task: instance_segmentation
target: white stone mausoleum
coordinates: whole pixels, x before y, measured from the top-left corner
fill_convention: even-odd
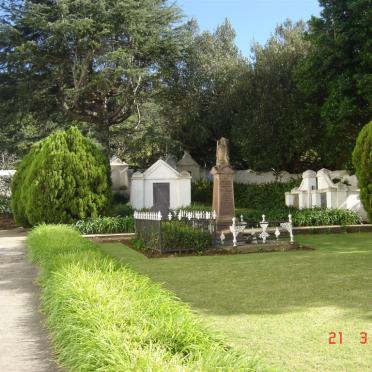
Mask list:
[[[135,172],[132,177],[131,182],[130,203],[134,209],[151,208],[164,212],[168,209],[175,209],[185,207],[191,205],[191,175],[187,172],[179,172],[162,159],[160,159],[151,166],[145,172]]]
[[[126,191],[129,195],[129,183],[128,168],[129,168],[128,164],[122,161],[117,157],[113,156],[110,160],[111,175],[112,185],[112,190],[115,192]]]
[[[300,209],[317,207],[322,208],[335,208],[352,210],[358,213],[363,220],[367,221],[367,214],[363,207],[359,197],[360,190],[358,188],[356,176],[351,176],[345,171],[338,171],[332,172],[323,168],[317,172],[310,170],[305,171],[302,176],[302,181],[299,187],[285,193],[285,201],[287,206],[292,206]]]

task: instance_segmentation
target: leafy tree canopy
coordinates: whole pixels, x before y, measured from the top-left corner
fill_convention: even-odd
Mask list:
[[[1,2],[0,55],[0,109],[3,115],[3,125],[8,124],[23,112],[34,114],[37,119],[61,120],[72,119],[93,124],[102,143],[108,148],[109,130],[111,126],[122,122],[139,110],[139,106],[152,91],[153,85],[159,78],[165,68],[181,55],[187,40],[188,30],[180,22],[181,16],[179,8],[165,0],[61,0],[57,1],[45,0],[31,0],[17,1],[9,0]]]
[[[164,83],[165,87],[162,98],[165,116],[169,122],[169,128],[172,138],[179,142],[200,162],[210,164],[215,160],[215,150],[216,140],[223,136],[230,138],[230,130],[235,118],[235,106],[232,100],[234,90],[242,73],[247,66],[244,59],[235,44],[235,33],[229,21],[226,21],[218,27],[214,33],[206,32],[198,33],[195,26],[193,41],[185,54],[184,59],[175,65],[168,78]]]
[[[252,67],[240,82],[240,86],[236,93],[235,101],[239,101],[239,117],[232,131],[232,141],[236,144],[244,166],[258,170],[279,169],[285,169],[291,171],[299,171],[303,165],[301,161],[306,153],[314,146],[316,135],[316,127],[310,124],[304,114],[304,97],[298,89],[294,80],[294,72],[299,64],[305,57],[309,49],[309,43],[302,38],[306,26],[303,22],[293,23],[288,19],[284,24],[278,25],[274,33],[264,46],[257,43],[252,45]]]
[[[340,168],[347,166],[350,162],[352,149],[357,135],[364,123],[371,119],[372,89],[372,76],[371,72],[372,58],[372,8],[370,0],[319,0],[320,4],[323,8],[320,17],[312,17],[309,23],[309,30],[306,37],[311,44],[311,51],[298,71],[298,82],[301,89],[306,95],[306,105],[307,113],[314,123],[319,122],[323,125],[323,131],[319,135],[324,135],[322,153],[323,162],[331,167]]]

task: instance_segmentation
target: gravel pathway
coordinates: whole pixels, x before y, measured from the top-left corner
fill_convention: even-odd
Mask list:
[[[35,282],[37,271],[36,267],[27,260],[25,246],[26,233],[19,229],[4,231],[0,231],[0,372],[51,372],[60,370],[53,361],[53,357],[47,333],[43,326],[43,317],[39,310],[39,290]]]

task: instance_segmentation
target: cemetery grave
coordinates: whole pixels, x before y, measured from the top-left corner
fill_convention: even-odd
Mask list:
[[[287,221],[266,221],[263,214],[261,222],[244,222],[243,216],[238,220],[235,216],[233,172],[229,162],[228,141],[223,137],[217,142],[216,157],[216,163],[211,172],[214,178],[212,211],[189,211],[182,209],[171,210],[170,200],[176,200],[179,190],[176,186],[180,176],[173,168],[173,175],[176,179],[175,184],[171,189],[169,185],[161,192],[160,186],[166,185],[163,181],[170,178],[171,167],[161,160],[156,163],[142,174],[135,175],[132,184],[132,205],[142,206],[139,202],[145,200],[146,205],[152,207],[153,212],[134,211],[136,240],[132,246],[138,247],[151,257],[173,254],[226,254],[281,251],[303,248],[294,241],[292,218],[290,214]],[[147,179],[152,182],[148,187],[144,181]],[[159,203],[156,202],[158,194],[163,196],[163,200],[159,195]],[[189,193],[191,189],[187,188],[183,193]],[[150,190],[150,196],[146,196],[146,190]],[[153,189],[153,197],[151,200],[151,185]],[[173,207],[176,201],[172,201]],[[285,236],[285,241],[281,238]],[[140,182],[140,186],[136,185]]]
[[[191,5],[209,19],[225,13],[225,21],[212,30],[192,15],[187,1],[68,0],[54,1],[3,0],[0,6],[1,63],[0,76],[0,304],[4,306],[5,321],[0,328],[0,371],[178,371],[310,371],[367,371],[372,369],[372,315],[371,311],[372,265],[372,146],[370,50],[370,0],[319,1],[309,15],[305,1],[290,9],[296,19],[283,18],[281,2],[260,5],[242,0]],[[249,54],[239,47],[240,36],[227,15],[243,17],[240,27],[260,22],[259,33],[276,18],[275,32],[251,43]]]

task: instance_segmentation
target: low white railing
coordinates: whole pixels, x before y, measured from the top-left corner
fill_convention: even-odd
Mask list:
[[[168,220],[170,221],[174,219],[182,220],[184,217],[184,219],[193,220],[214,220],[218,217],[215,211],[212,212],[208,211],[193,211],[180,209],[180,210],[172,212],[169,212],[168,216]]]
[[[167,216],[169,221],[174,220],[180,220],[184,219],[193,220],[215,220],[217,216],[215,211],[212,212],[208,211],[196,211],[182,210],[172,211],[174,212],[169,212]],[[160,221],[163,217],[160,211],[158,212],[144,212],[134,211],[134,218],[140,220],[147,220]]]
[[[134,214],[134,219],[140,220],[144,220],[159,221],[162,219],[162,215],[160,211],[158,212],[141,212],[135,211]]]

